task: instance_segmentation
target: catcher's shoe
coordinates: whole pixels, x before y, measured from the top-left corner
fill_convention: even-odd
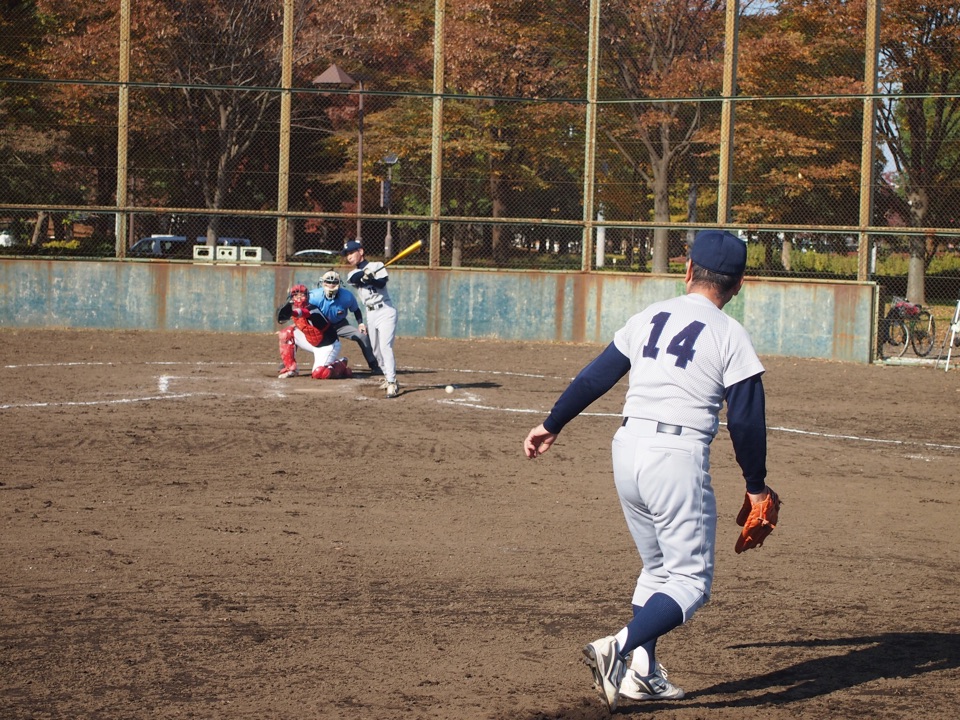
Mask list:
[[[294,368],[295,369],[285,369],[281,371],[278,375],[278,379],[284,379],[298,376],[298,370]]]
[[[658,663],[654,674],[647,677],[643,677],[633,670],[628,670],[620,686],[620,695],[636,700],[674,700],[681,699],[686,695],[683,690],[669,682],[665,668]]]
[[[612,635],[587,644],[583,650],[586,663],[593,673],[595,687],[603,698],[612,713],[616,708],[619,698],[619,688],[627,668],[623,658],[619,654],[616,641]]]

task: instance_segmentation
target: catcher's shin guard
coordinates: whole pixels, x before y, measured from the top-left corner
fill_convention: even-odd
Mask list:
[[[279,347],[281,359],[284,365],[284,371],[287,372],[291,371],[295,372],[297,367],[295,356],[296,347],[294,343],[294,338],[293,334],[294,330],[294,326],[290,326],[278,332],[279,338]]]
[[[323,365],[313,369],[312,374],[311,373],[313,379],[321,380],[330,379],[332,376],[331,371],[331,367],[327,365]]]

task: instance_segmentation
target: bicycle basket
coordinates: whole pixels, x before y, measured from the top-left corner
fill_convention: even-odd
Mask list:
[[[902,297],[894,296],[891,301],[891,314],[902,318],[915,316],[919,314],[920,310],[920,306],[910,302]]]

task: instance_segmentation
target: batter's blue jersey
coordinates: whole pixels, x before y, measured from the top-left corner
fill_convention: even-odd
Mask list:
[[[350,313],[359,311],[359,306],[355,297],[351,292],[341,289],[337,293],[332,299],[327,298],[322,288],[316,288],[310,292],[309,302],[317,307],[326,319],[332,324],[336,324],[347,318]]]

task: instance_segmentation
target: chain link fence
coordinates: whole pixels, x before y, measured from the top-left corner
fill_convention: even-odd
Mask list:
[[[882,286],[883,316],[903,297],[930,310],[938,326],[934,347],[943,346],[960,293],[960,67],[950,60],[960,48],[959,12],[949,2],[929,2],[920,13],[909,0],[887,0],[879,17],[876,3],[659,1],[389,3],[379,0],[312,2],[300,0],[79,0],[66,6],[49,0],[17,0],[6,5],[0,23],[0,255],[184,261],[231,245],[258,262],[334,264],[345,241],[360,237],[371,256],[387,258],[419,239],[424,248],[401,262],[434,267],[645,273],[681,273],[688,243],[697,228],[722,225],[740,233],[749,244],[750,274],[800,279],[875,280]]]

